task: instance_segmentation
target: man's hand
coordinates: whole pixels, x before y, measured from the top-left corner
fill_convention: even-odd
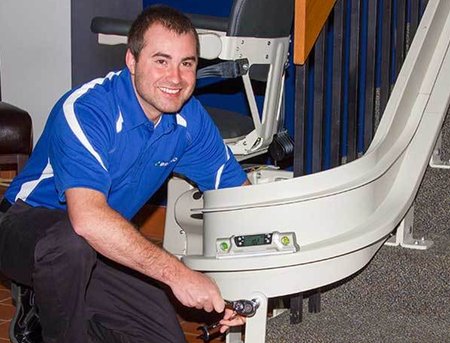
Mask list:
[[[246,318],[242,316],[236,314],[233,310],[229,309],[225,309],[224,317],[223,318],[220,322],[221,325],[220,330],[221,333],[225,333],[230,327],[244,325],[246,322]]]
[[[225,304],[223,299],[217,286],[213,280],[204,274],[191,270],[186,267],[181,271],[178,277],[168,284],[171,287],[172,291],[178,300],[184,305],[190,307],[194,307],[198,309],[203,309],[208,312],[212,312],[214,310],[219,313],[220,313],[224,310]]]

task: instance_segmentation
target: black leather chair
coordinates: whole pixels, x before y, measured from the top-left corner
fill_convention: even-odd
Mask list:
[[[32,134],[32,121],[30,115],[25,111],[13,105],[0,101],[0,170],[14,170],[17,174],[23,168],[31,153],[33,141]],[[5,182],[1,181],[3,185]]]
[[[31,153],[33,144],[32,129],[32,120],[28,112],[10,104],[4,102],[0,102],[0,170],[14,171],[17,175],[25,165]],[[40,329],[35,330],[29,334],[25,332],[34,325],[38,325],[36,309],[32,304],[22,304],[26,296],[32,294],[31,289],[25,286],[17,284],[11,279],[11,294],[13,301],[16,306],[16,310],[10,324],[9,333],[11,342],[23,342],[28,341],[26,337],[30,338],[34,335],[40,336]],[[10,180],[0,179],[0,183],[2,187],[7,187]],[[0,214],[0,219],[3,215],[4,207],[2,202]],[[28,306],[29,310],[25,319],[24,308]],[[18,327],[19,323],[25,326],[19,330]],[[21,331],[21,334],[16,334]]]

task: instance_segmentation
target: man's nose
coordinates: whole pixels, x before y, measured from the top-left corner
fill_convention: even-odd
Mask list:
[[[173,67],[169,69],[169,70],[167,78],[168,78],[170,82],[177,84],[180,83],[181,79],[181,73],[179,68],[177,67]]]

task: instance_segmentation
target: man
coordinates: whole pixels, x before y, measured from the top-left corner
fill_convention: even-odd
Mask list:
[[[90,82],[65,94],[52,110],[44,131],[27,165],[7,190],[2,207],[9,210],[4,214],[0,227],[0,270],[18,283],[33,286],[42,329],[43,340],[47,343],[96,342],[185,342],[173,309],[163,292],[153,284],[155,280],[168,286],[182,305],[221,313],[224,309],[224,302],[215,283],[203,274],[190,270],[173,256],[148,241],[128,222],[173,171],[183,174],[196,183],[201,190],[237,186],[247,183],[246,176],[222,140],[216,128],[200,104],[192,95],[195,85],[199,46],[197,35],[189,19],[169,7],[157,6],[146,9],[134,22],[129,33],[125,69]],[[224,332],[229,326],[242,324],[243,320],[226,309],[222,322]]]

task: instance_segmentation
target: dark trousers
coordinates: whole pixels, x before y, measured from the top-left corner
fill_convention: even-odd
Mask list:
[[[127,342],[158,343],[179,343],[186,341],[177,319],[175,312],[166,295],[151,279],[116,264],[98,255],[84,239],[75,233],[65,211],[31,207],[19,201],[6,212],[0,220],[0,271],[16,282],[33,287],[43,330],[44,342],[49,343]]]

